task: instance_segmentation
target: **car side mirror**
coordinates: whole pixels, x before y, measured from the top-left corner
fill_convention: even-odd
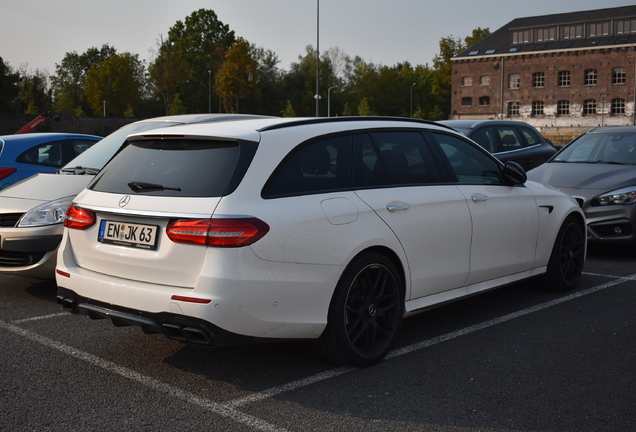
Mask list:
[[[527,176],[525,170],[517,163],[513,161],[507,161],[504,166],[503,173],[506,179],[514,184],[524,184],[527,180]]]

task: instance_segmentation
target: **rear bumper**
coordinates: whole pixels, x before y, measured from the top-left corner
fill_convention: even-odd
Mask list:
[[[113,324],[118,327],[127,326],[139,326],[147,334],[161,334],[170,339],[190,344],[208,346],[252,343],[261,341],[262,339],[231,333],[201,319],[167,312],[153,313],[126,308],[85,298],[70,290],[62,287],[58,287],[57,302],[67,311],[75,314],[86,315],[92,319],[110,319]]]

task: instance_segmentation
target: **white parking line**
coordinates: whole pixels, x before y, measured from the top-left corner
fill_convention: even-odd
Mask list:
[[[0,321],[0,328],[10,331],[33,341],[49,347],[108,371],[112,372],[157,391],[172,395],[189,403],[201,407],[221,416],[228,418],[257,430],[271,432],[286,432],[285,428],[280,428],[266,421],[242,412],[236,409],[242,406],[269,398],[286,392],[290,392],[315,383],[342,375],[357,369],[356,367],[342,367],[331,369],[309,377],[291,382],[223,403],[216,403],[174,386],[157,380],[88,353],[74,348],[28,330],[23,329],[14,324]],[[589,273],[585,275],[617,278],[615,280],[544,303],[443,335],[391,351],[386,357],[384,361],[404,355],[433,345],[478,331],[520,317],[615,286],[628,281],[636,281],[636,274],[624,277]],[[61,313],[14,321],[14,323],[21,323],[41,319],[51,318],[67,314]]]
[[[35,321],[63,316],[67,316],[70,314],[67,312],[62,312],[60,313],[52,314],[34,317],[17,320],[13,321],[14,324],[18,324],[22,323]]]
[[[201,407],[221,416],[231,419],[260,431],[271,432],[287,432],[285,428],[280,428],[261,419],[239,411],[226,404],[216,403],[171,385],[141,374],[133,370],[123,367],[111,362],[30,331],[21,328],[13,324],[0,321],[0,328],[10,331],[28,339],[54,349],[78,359],[136,382],[144,386],[160,392],[174,396],[188,403]]]

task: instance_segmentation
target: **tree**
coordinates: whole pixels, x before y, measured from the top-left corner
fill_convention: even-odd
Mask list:
[[[109,112],[113,115],[123,115],[130,109],[140,104],[145,92],[146,81],[144,63],[139,60],[137,55],[128,53],[117,55],[112,55],[100,63],[95,65],[88,71],[85,81],[85,97],[91,105],[95,114],[102,112],[105,102]]]
[[[20,74],[13,70],[0,56],[0,113],[11,113],[18,112],[18,98],[20,91],[19,83],[20,81]]]
[[[210,76],[215,76],[223,61],[225,53],[235,40],[234,31],[230,31],[228,26],[220,21],[213,10],[200,9],[194,12],[183,21],[177,21],[174,26],[169,29],[167,38],[160,41],[156,60],[151,64],[149,71],[157,92],[161,95],[167,111],[175,94],[179,93],[188,112],[208,112],[208,93],[201,90],[208,89]]]
[[[51,102],[50,93],[48,89],[48,76],[46,73],[36,69],[34,72],[27,72],[25,67],[21,74],[19,98],[21,102],[21,106],[28,110],[30,114],[48,112],[51,107]]]
[[[290,70],[284,77],[285,85],[284,90],[290,99],[297,108],[297,113],[301,116],[315,116],[316,112],[316,51],[310,44],[306,48],[306,55],[298,58],[298,63],[292,63]],[[334,85],[340,85],[340,83],[333,73],[331,62],[325,51],[321,57],[319,70],[320,76],[320,100],[325,102],[319,105],[326,105],[328,88]]]
[[[296,114],[291,103],[292,102],[288,100],[287,102],[286,109],[281,112],[281,113],[283,116],[284,117],[296,117]]]
[[[240,113],[240,100],[249,97],[260,98],[260,90],[257,84],[260,80],[258,68],[258,63],[251,57],[249,44],[243,39],[239,38],[226,53],[225,60],[222,66],[217,72],[215,76],[215,88],[217,93],[223,97],[226,112],[232,111],[236,113]]]
[[[434,57],[433,64],[434,68],[434,72],[432,76],[432,94],[443,97],[443,102],[437,107],[446,115],[442,118],[446,118],[450,113],[450,109],[452,74],[452,63],[451,59],[467,48],[490,34],[489,28],[482,29],[478,28],[473,30],[471,36],[466,37],[463,42],[460,38],[454,38],[452,35],[441,39],[439,44],[440,48],[440,53]]]
[[[92,110],[84,95],[85,80],[88,72],[93,66],[102,62],[111,56],[116,55],[116,49],[105,44],[100,48],[92,47],[79,56],[76,51],[66,53],[60,64],[56,64],[56,74],[51,77],[51,88],[53,96],[53,107],[56,112],[65,113],[86,112]]]

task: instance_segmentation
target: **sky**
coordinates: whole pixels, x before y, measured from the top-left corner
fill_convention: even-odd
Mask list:
[[[279,67],[286,70],[306,52],[306,45],[319,46],[320,52],[335,47],[351,57],[358,56],[368,63],[392,66],[405,61],[414,65],[432,65],[434,56],[439,53],[439,40],[444,37],[466,38],[476,27],[489,28],[491,33],[516,18],[630,5],[636,1],[599,0],[534,0],[530,1],[502,0],[454,0],[445,2],[428,0],[136,0],[92,1],[88,0],[0,0],[0,57],[14,69],[21,69],[31,73],[38,69],[54,76],[56,67],[68,52],[84,53],[87,49],[108,44],[120,53],[129,52],[148,62],[153,61],[159,37],[166,37],[170,28],[198,9],[212,9],[220,21],[252,44],[274,52],[280,61]]]

